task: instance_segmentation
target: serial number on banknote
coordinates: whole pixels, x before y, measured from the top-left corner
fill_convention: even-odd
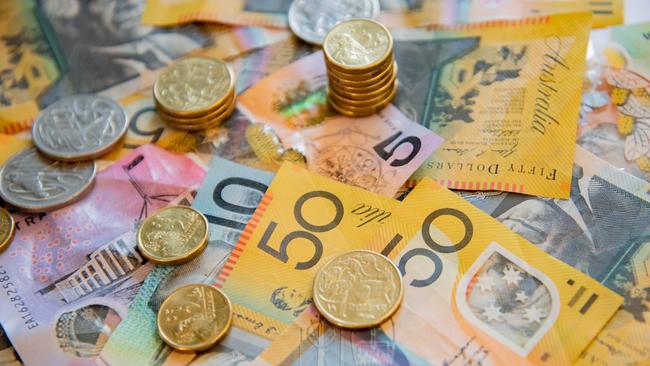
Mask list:
[[[8,299],[20,316],[27,328],[31,330],[39,326],[39,324],[33,317],[30,310],[28,308],[20,295],[18,290],[12,282],[10,277],[4,267],[0,266],[0,284]]]

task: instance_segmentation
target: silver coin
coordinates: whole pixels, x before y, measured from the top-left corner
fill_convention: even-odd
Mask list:
[[[342,21],[355,18],[365,18],[374,19],[379,15],[380,9],[379,0],[294,0],[289,10],[288,17],[289,25],[291,29],[297,36],[305,41],[313,44],[322,45],[325,37],[330,30],[337,24]]]
[[[40,115],[34,124],[32,130],[33,142],[40,152],[54,159],[65,161],[79,161],[91,159],[102,155],[113,149],[121,140],[128,128],[128,119],[125,110],[113,100],[99,95],[78,95],[62,99],[46,108]]]
[[[82,197],[91,188],[96,172],[96,165],[93,161],[69,163],[51,160],[39,153],[37,149],[32,147],[17,153],[8,160],[0,170],[0,196],[5,201],[25,211],[48,211],[62,207]]]

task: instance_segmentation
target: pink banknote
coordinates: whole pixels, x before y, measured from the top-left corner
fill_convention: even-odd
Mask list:
[[[121,296],[114,296],[110,301],[128,300],[137,293],[137,288],[123,287],[124,282],[137,273],[145,260],[135,251],[130,235],[121,235],[135,230],[142,219],[176,199],[201,183],[205,175],[203,168],[184,155],[178,155],[152,145],[144,145],[98,174],[92,191],[79,202],[53,212],[37,214],[13,213],[17,230],[12,244],[0,257],[0,320],[14,346],[27,364],[85,365],[91,363],[120,319],[115,304],[97,302],[98,294],[119,290]]]

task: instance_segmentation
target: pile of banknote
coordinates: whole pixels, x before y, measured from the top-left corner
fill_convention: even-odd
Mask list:
[[[0,365],[581,365],[642,365],[650,363],[650,193],[650,22],[631,24],[622,15],[634,0],[595,1],[581,0],[480,1],[292,0],[6,0],[0,9],[0,182]]]

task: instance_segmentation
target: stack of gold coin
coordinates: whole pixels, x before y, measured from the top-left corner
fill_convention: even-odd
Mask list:
[[[362,117],[374,114],[388,105],[396,95],[398,87],[397,76],[397,66],[393,59],[393,42],[391,34],[385,26],[373,20],[367,19],[352,19],[340,23],[330,30],[325,39],[323,46],[329,84],[329,101],[332,107],[341,114],[352,117]]]
[[[161,119],[175,128],[186,130],[200,130],[219,126],[225,119],[231,115],[235,107],[235,78],[233,70],[223,61],[205,57],[191,57],[176,62],[163,71],[154,84],[154,98],[157,111]]]

